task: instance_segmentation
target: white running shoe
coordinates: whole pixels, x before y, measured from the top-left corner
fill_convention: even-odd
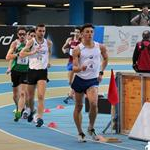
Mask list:
[[[30,112],[30,108],[26,107],[28,108],[24,108],[26,109],[23,111],[22,117],[23,119],[27,119],[30,114],[31,110]]]
[[[99,140],[96,133],[95,134],[95,129],[93,128],[94,129],[89,129],[88,127],[88,133],[92,138],[92,139],[97,141],[98,140]]]
[[[86,142],[85,134],[82,132],[78,135],[78,142]]]

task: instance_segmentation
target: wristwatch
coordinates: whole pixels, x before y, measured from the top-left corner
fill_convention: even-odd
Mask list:
[[[102,71],[99,72],[100,75],[104,75],[104,72]]]

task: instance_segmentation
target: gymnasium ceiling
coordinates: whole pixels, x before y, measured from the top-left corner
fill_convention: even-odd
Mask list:
[[[64,6],[62,5],[70,2],[68,1],[70,0],[0,0],[0,3],[5,6],[5,5],[9,6],[7,5],[25,5],[29,3],[36,4],[45,4],[50,7],[54,7],[55,8]],[[138,7],[142,6],[143,5],[148,5],[150,8],[150,0],[84,0],[87,1],[92,1],[94,2],[94,6],[107,6],[118,7],[124,5],[133,5],[133,4]],[[79,0],[74,0],[77,1]]]

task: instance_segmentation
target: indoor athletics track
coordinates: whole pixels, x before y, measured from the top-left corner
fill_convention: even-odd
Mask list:
[[[12,91],[10,79],[10,76],[5,74],[7,65],[7,63],[3,61],[0,62],[0,125],[0,150],[49,150],[53,149],[75,150],[128,150],[144,150],[144,148],[147,143],[142,141],[133,140],[124,135],[111,134],[111,129],[108,129],[105,136],[111,136],[119,138],[123,142],[119,143],[98,143],[91,141],[89,137],[86,132],[88,124],[88,113],[85,112],[85,108],[83,108],[83,128],[89,140],[85,143],[78,143],[77,138],[77,133],[75,125],[73,120],[73,116],[74,102],[70,100],[69,104],[65,104],[63,101],[67,94],[69,88],[67,80],[67,73],[65,65],[67,61],[64,59],[54,59],[52,62],[52,66],[49,70],[49,77],[50,81],[47,86],[46,98],[45,105],[45,109],[50,110],[50,112],[44,113],[44,125],[40,128],[36,128],[34,123],[28,123],[25,119],[20,119],[17,123],[13,121],[14,116],[13,111],[15,107],[13,103],[12,96]],[[128,72],[133,72],[130,61],[111,61],[106,69],[104,78],[100,85],[99,93],[107,95],[107,91],[109,82],[110,74],[110,69],[114,69],[115,72],[121,72],[119,71]],[[102,134],[102,131],[106,126],[110,120],[111,116],[107,114],[99,114],[96,121],[95,128],[98,134]],[[56,123],[57,127],[55,128],[49,128],[48,125],[50,123]],[[65,109],[58,109],[58,107],[63,105]]]

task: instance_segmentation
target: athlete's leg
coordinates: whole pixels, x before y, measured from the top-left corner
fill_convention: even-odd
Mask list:
[[[74,116],[74,120],[79,134],[83,132],[82,129],[82,115],[81,111],[82,111],[83,104],[82,100],[84,93],[79,93],[75,92],[75,101]]]
[[[13,87],[13,99],[16,106],[16,109],[18,109],[18,104],[19,96],[18,92],[19,94],[18,89],[18,87]]]
[[[94,128],[94,124],[96,119],[98,108],[97,110],[98,95],[98,88],[96,87],[90,87],[88,90],[87,88],[86,95],[89,101],[90,110],[89,111],[89,129],[93,129]]]
[[[16,113],[15,112],[15,117],[14,121],[18,121],[21,117],[21,113],[25,106],[25,104],[27,97],[26,99],[27,95],[27,84],[20,84],[19,87],[19,94],[18,109]]]
[[[37,114],[37,118],[42,118],[44,109],[44,102],[45,98],[46,86],[46,81],[44,80],[39,80],[37,83],[37,95],[38,99]]]
[[[19,98],[18,107],[18,111],[20,111],[20,113],[23,109],[25,105],[26,100],[27,98],[26,99],[27,95],[27,84],[20,84],[19,87]]]
[[[69,100],[73,100],[74,98],[74,90],[70,87],[68,94],[68,97],[63,101],[67,104]],[[73,71],[68,71],[68,77],[69,85],[71,85],[74,77],[74,75]]]
[[[36,85],[29,85],[27,86],[28,96],[29,106],[31,110],[32,113],[34,110],[34,103],[35,91]]]
[[[31,122],[33,120],[33,116],[35,113],[34,104],[35,90],[36,86],[34,85],[27,85],[28,99],[29,103],[30,113],[28,116],[28,122]]]

